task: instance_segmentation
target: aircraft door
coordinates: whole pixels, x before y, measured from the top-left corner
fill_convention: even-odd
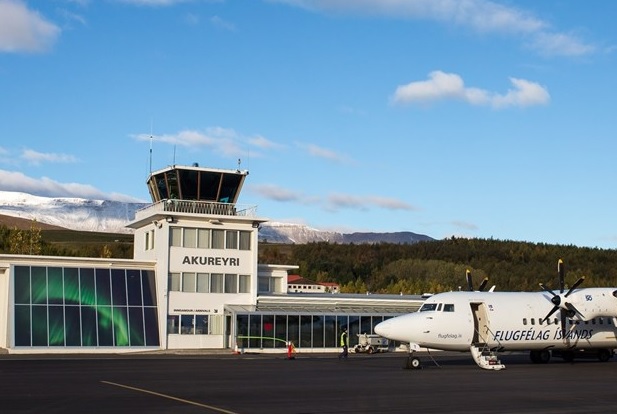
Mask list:
[[[471,303],[472,314],[474,321],[474,331],[472,343],[476,344],[479,343],[488,343],[490,336],[490,326],[487,312],[485,303]]]

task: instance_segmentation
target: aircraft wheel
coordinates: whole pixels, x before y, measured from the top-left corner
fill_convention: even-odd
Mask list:
[[[373,354],[374,353],[374,349],[373,347],[369,347],[367,352],[370,354]]]
[[[602,362],[606,362],[610,360],[612,356],[612,352],[610,350],[606,349],[602,349],[598,351],[598,359]]]
[[[551,357],[551,355],[549,351],[547,350],[541,350],[543,351],[539,351],[538,355],[540,363],[545,364],[549,362]]]
[[[421,367],[421,362],[419,358],[417,357],[413,357],[409,356],[406,361],[405,368],[408,369],[420,369]]]

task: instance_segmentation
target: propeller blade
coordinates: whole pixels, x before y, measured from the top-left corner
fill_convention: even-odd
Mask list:
[[[584,282],[585,278],[585,276],[580,277],[575,283],[568,291],[565,295],[565,297],[568,297],[580,284]]]
[[[556,311],[560,309],[561,308],[557,305],[556,304],[546,316],[547,317],[543,318],[543,321],[547,321]]]
[[[469,291],[474,291],[473,285],[471,277],[471,273],[470,270],[466,270],[466,277],[468,285]]]
[[[539,286],[544,290],[549,293],[554,297],[558,296],[550,289],[546,287],[543,283],[539,283]]]
[[[487,276],[481,283],[478,289],[479,291],[483,291],[487,284],[489,280]]]
[[[564,304],[568,310],[568,316],[572,318],[573,317],[577,314],[583,317],[583,315],[577,310],[575,306],[568,302],[564,302],[566,303]]]
[[[565,311],[562,310],[561,313],[561,327],[562,339],[565,339],[566,333],[566,316]]]
[[[558,264],[558,271],[559,279],[560,293],[564,293],[565,283],[565,273],[564,264],[562,259],[559,259]]]

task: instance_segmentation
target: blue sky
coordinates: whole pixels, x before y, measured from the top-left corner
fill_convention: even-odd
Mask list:
[[[0,189],[49,196],[144,201],[149,199],[145,182],[150,169],[149,149],[152,142],[152,169],[191,163],[220,168],[242,168],[251,171],[239,203],[258,206],[259,215],[275,221],[302,223],[322,230],[355,231],[412,231],[440,239],[452,236],[489,238],[607,248],[617,247],[616,194],[617,31],[614,24],[617,1],[359,0],[0,0]]]

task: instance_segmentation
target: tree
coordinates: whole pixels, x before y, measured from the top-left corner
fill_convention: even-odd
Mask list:
[[[14,227],[9,234],[9,253],[27,255],[37,255],[41,253],[42,245],[41,229],[36,224],[36,220],[33,220],[29,229],[23,230]]]

